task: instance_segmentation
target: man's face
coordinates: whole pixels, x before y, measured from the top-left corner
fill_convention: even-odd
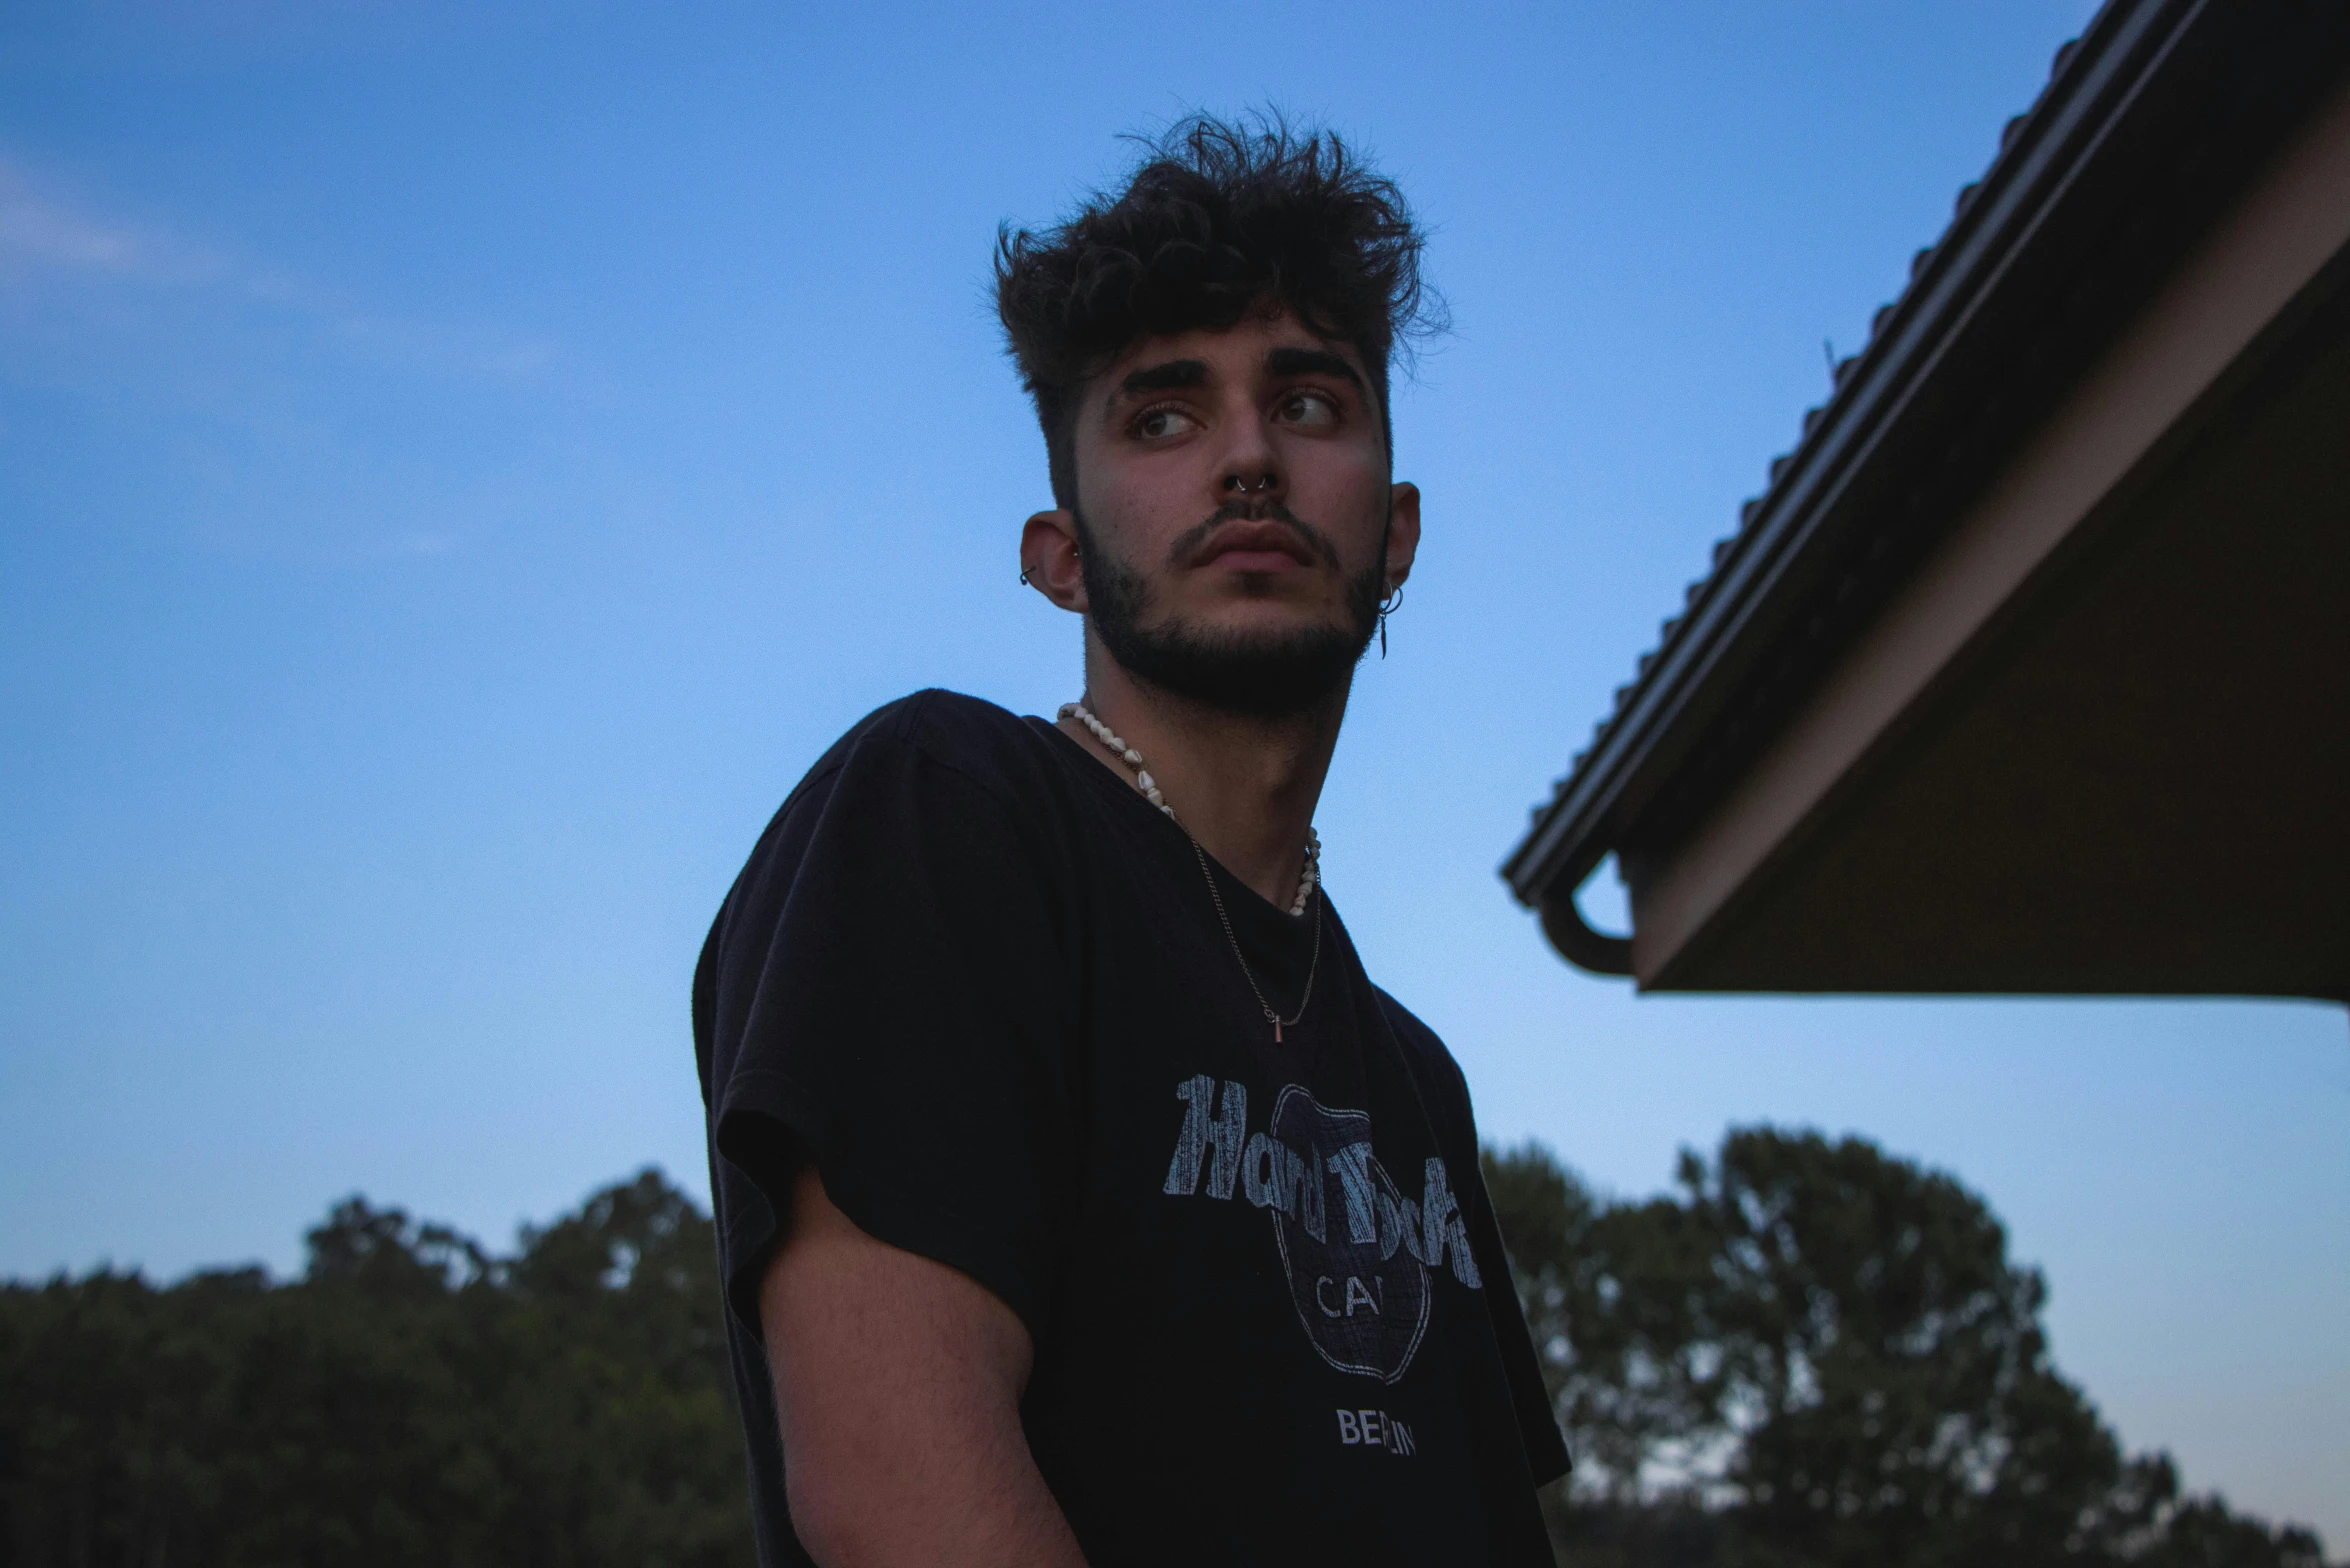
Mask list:
[[[1282,315],[1248,318],[1234,328],[1146,340],[1088,383],[1075,423],[1076,514],[1089,619],[1111,656],[1137,676],[1216,706],[1266,714],[1296,712],[1341,691],[1372,630],[1381,595],[1407,572],[1419,531],[1415,488],[1391,484],[1376,390],[1356,350],[1321,339]]]

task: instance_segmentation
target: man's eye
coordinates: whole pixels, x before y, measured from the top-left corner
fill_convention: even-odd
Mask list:
[[[1151,440],[1163,439],[1182,434],[1192,428],[1194,423],[1188,414],[1178,408],[1166,407],[1147,410],[1134,421],[1133,429],[1138,436]]]
[[[1283,399],[1277,410],[1277,416],[1285,423],[1308,427],[1327,427],[1337,423],[1339,415],[1334,401],[1324,394],[1316,392],[1296,392]]]

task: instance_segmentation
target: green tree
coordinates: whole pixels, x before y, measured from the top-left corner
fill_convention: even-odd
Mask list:
[[[2183,1503],[2167,1457],[2126,1458],[2085,1397],[2053,1368],[2040,1318],[2046,1290],[2039,1274],[2009,1262],[2004,1229],[1982,1200],[1948,1177],[1887,1156],[1868,1143],[1758,1128],[1730,1132],[1712,1163],[1684,1153],[1675,1195],[1632,1204],[1601,1203],[1539,1147],[1486,1155],[1487,1176],[1556,1405],[1581,1467],[1569,1503],[1554,1514],[1565,1555],[1580,1563],[1728,1564],[1745,1568],[2072,1563],[2312,1568],[2323,1560],[2313,1536],[2236,1516],[2217,1498]]]
[[[1739,1500],[1738,1559],[1760,1565],[2064,1561],[2117,1542],[2148,1523],[2142,1479],[2126,1477],[2118,1446],[2079,1392],[2052,1369],[2039,1316],[2046,1294],[2039,1274],[2008,1263],[2004,1230],[1985,1204],[1949,1177],[1888,1158],[1866,1142],[1753,1130],[1731,1133],[1712,1166],[1683,1157],[1684,1208],[1713,1241],[1715,1269],[1707,1327],[1723,1358],[1713,1419],[1740,1438],[1723,1477]]]
[[[2137,1559],[2151,1568],[2325,1568],[2322,1546],[2314,1532],[2291,1525],[2272,1527],[2262,1521],[2230,1512],[2224,1502],[2215,1497],[2186,1501],[2168,1515],[2161,1537]]]
[[[517,1254],[499,1259],[457,1232],[350,1198],[309,1234],[309,1265],[301,1281],[275,1287],[257,1271],[201,1274],[166,1290],[113,1273],[0,1288],[0,1568],[444,1564],[719,1568],[751,1561],[743,1470],[724,1349],[711,1224],[684,1195],[649,1170],[523,1238]]]

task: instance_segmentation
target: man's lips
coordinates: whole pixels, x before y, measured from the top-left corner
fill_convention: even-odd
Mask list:
[[[1293,529],[1272,521],[1233,521],[1214,531],[1195,554],[1193,564],[1203,566],[1220,561],[1232,568],[1242,570],[1277,570],[1291,564],[1311,567],[1317,563],[1309,544]]]

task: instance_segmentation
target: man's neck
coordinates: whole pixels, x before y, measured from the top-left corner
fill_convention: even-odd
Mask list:
[[[1227,869],[1277,908],[1289,909],[1302,874],[1305,842],[1337,739],[1348,693],[1343,688],[1314,710],[1273,720],[1203,705],[1137,679],[1109,658],[1089,634],[1086,653],[1088,708],[1142,757],[1164,799],[1185,829]],[[1133,772],[1072,717],[1059,724],[1107,766],[1131,782]]]

